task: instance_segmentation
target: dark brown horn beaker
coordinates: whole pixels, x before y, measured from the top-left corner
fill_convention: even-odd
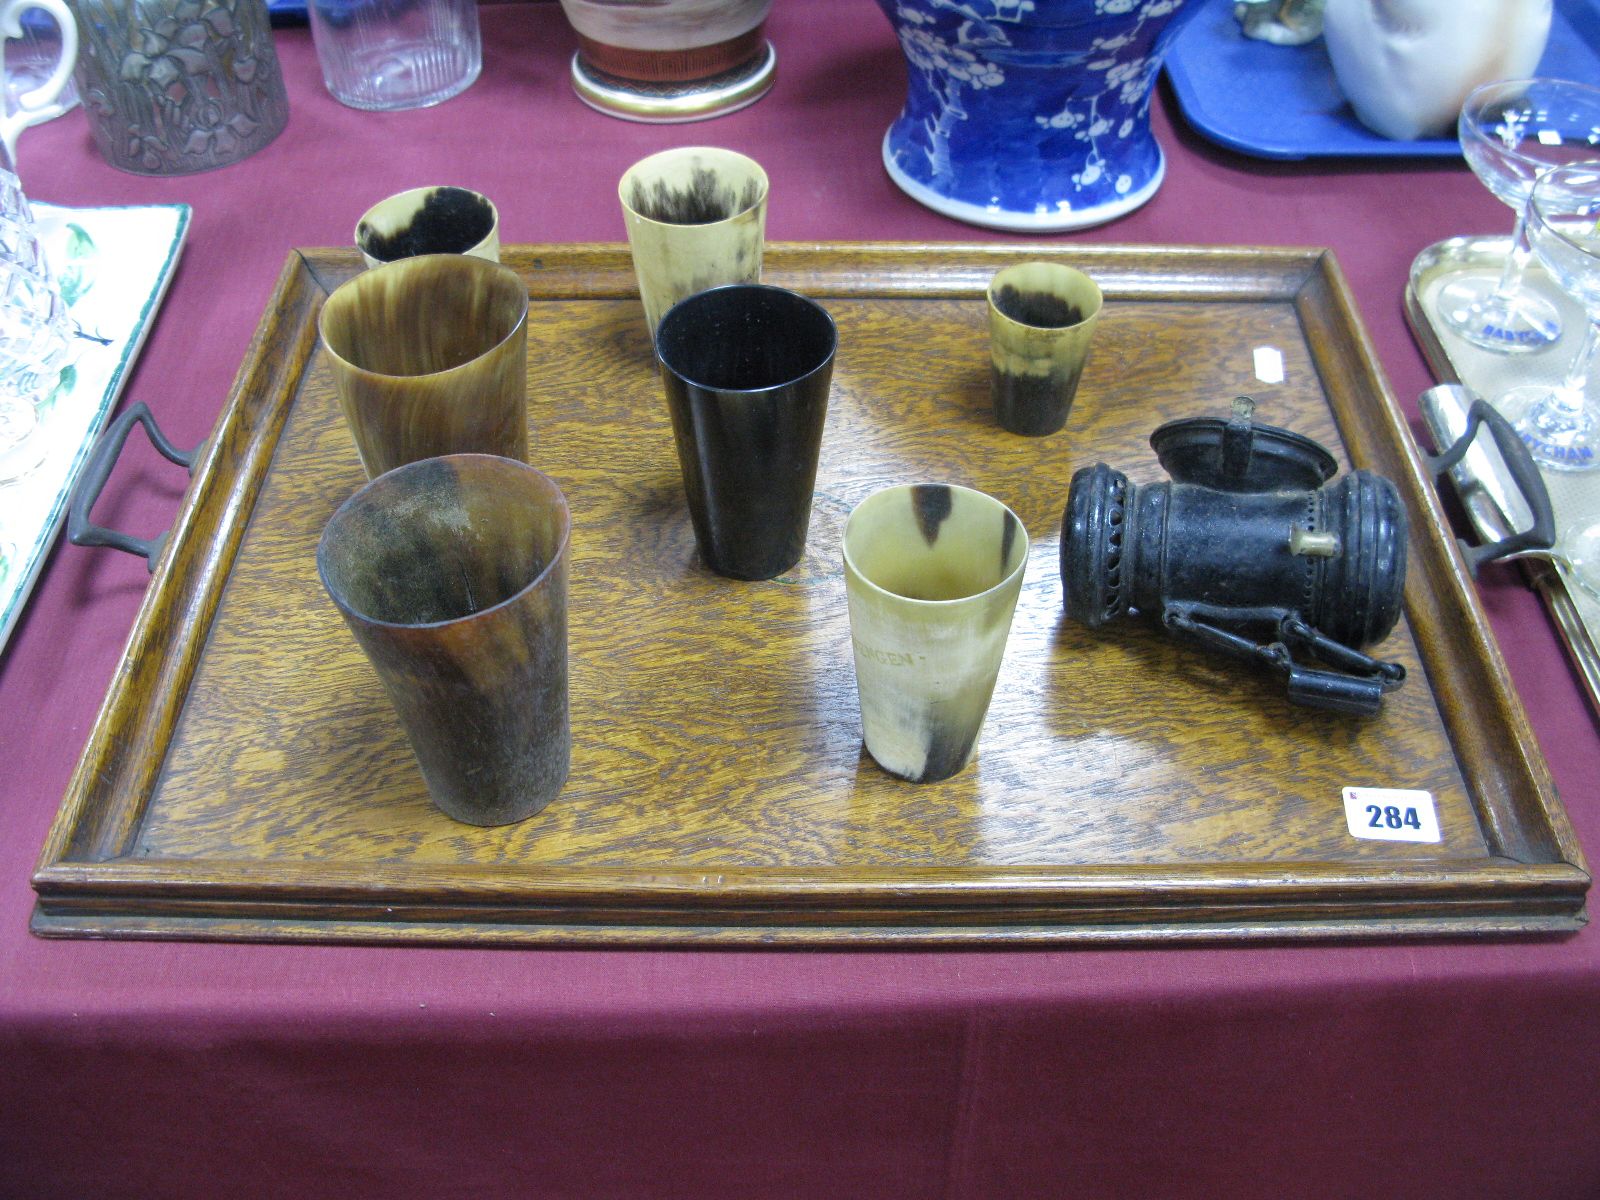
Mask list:
[[[569,769],[566,585],[570,513],[559,487],[544,474],[522,463],[488,455],[458,455],[415,462],[381,476],[354,494],[330,519],[316,552],[321,580],[384,684],[438,807],[453,819],[482,826],[508,824],[534,815],[559,793]]]

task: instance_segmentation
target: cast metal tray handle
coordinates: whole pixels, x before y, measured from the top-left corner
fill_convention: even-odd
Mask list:
[[[170,533],[166,531],[151,539],[144,539],[94,524],[89,515],[119,459],[122,450],[135,423],[143,424],[152,446],[168,460],[192,472],[200,448],[187,452],[178,449],[163,435],[146,403],[138,402],[118,416],[106,430],[91,452],[70,503],[67,528],[69,541],[78,546],[103,546],[125,551],[146,558],[148,570],[152,571]]]
[[[1473,578],[1484,563],[1535,552],[1550,552],[1556,537],[1554,515],[1548,489],[1526,445],[1507,420],[1486,400],[1474,396],[1468,409],[1465,430],[1452,444],[1438,455],[1425,457],[1425,464],[1437,482],[1463,459],[1481,427],[1489,430],[1507,470],[1532,514],[1533,522],[1529,528],[1481,546],[1471,546],[1462,539],[1459,544]]]

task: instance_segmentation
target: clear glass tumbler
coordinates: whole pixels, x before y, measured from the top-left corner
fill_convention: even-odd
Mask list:
[[[358,109],[388,111],[433,106],[461,92],[478,77],[481,67],[481,41],[475,0],[309,0],[309,18],[325,85],[336,100]]]

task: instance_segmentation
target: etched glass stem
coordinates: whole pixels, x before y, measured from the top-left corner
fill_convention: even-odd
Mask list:
[[[1564,413],[1575,415],[1581,412],[1585,405],[1588,376],[1597,348],[1600,344],[1600,324],[1589,321],[1584,340],[1577,354],[1570,364],[1565,377],[1560,385],[1551,394]]]
[[[1513,304],[1522,288],[1527,265],[1532,255],[1532,250],[1527,234],[1527,203],[1517,207],[1517,217],[1506,262],[1489,302],[1492,307],[1505,311]]]

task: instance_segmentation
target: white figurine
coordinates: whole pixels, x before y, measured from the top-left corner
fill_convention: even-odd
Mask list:
[[[1551,0],[1327,0],[1324,17],[1326,45],[1337,79],[1362,123],[1386,137],[1400,141],[1450,135],[1465,96],[1482,82],[1533,75],[1544,50],[1551,22]]]

